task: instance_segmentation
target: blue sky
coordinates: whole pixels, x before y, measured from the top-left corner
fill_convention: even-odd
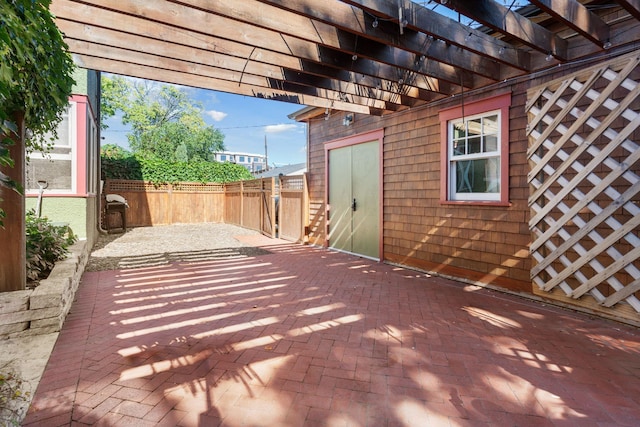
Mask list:
[[[227,150],[259,154],[263,155],[266,135],[268,160],[270,166],[280,166],[306,162],[306,125],[289,119],[288,115],[305,107],[301,105],[225,93],[202,89],[183,87],[193,100],[200,102],[204,107],[204,118],[207,124],[212,125],[225,135],[224,141]],[[128,148],[127,137],[128,128],[122,124],[120,114],[106,121],[109,129],[102,131],[102,144],[115,144]]]

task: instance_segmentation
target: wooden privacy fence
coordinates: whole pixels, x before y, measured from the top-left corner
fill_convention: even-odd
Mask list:
[[[530,248],[535,264],[531,272],[535,292],[548,297],[584,306],[599,312],[640,321],[640,303],[640,241],[638,234],[640,212],[638,193],[640,189],[640,147],[636,141],[640,140],[640,97],[640,51],[631,55],[610,61],[529,91],[527,101],[530,172],[528,178],[531,188],[529,203],[531,210],[530,229],[534,237]]]
[[[142,226],[164,225],[178,223],[224,222],[225,191],[224,184],[214,183],[189,183],[161,184],[157,185],[141,181],[117,180],[106,180],[103,192],[107,194],[117,194],[123,196],[127,201],[129,207],[126,211],[127,226],[133,227]],[[106,217],[106,221],[112,220]]]
[[[306,241],[308,224],[308,191],[306,175],[299,176],[287,176],[236,182],[225,185],[225,205],[224,214],[225,222],[253,229],[270,236],[298,242]]]
[[[226,184],[225,213],[225,222],[237,225],[258,231],[271,237],[276,237],[276,214],[275,199],[277,192],[277,188],[275,184],[275,178],[266,178],[247,181],[243,181]]]
[[[308,224],[308,196],[306,175],[286,177],[257,179],[224,184],[210,183],[184,183],[156,185],[141,181],[115,180],[106,180],[104,194],[118,194],[126,199],[129,207],[126,211],[127,226],[132,227],[187,223],[222,222],[236,225],[259,231],[268,236],[299,242],[305,241]],[[114,218],[105,218],[106,222]]]

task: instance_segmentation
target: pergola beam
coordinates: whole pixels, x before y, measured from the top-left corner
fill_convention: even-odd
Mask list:
[[[568,26],[601,47],[604,47],[609,40],[610,36],[609,27],[602,19],[590,11],[582,4],[575,0],[530,0],[530,2],[557,19],[564,21]]]
[[[206,0],[184,0],[179,3],[185,5],[223,17],[251,27],[258,27],[263,30],[269,29],[274,32],[273,37],[289,40],[293,38],[313,43],[318,47],[325,47],[343,52],[352,56],[357,55],[358,59],[366,59],[393,67],[400,71],[405,70],[419,73],[438,79],[442,79],[455,84],[462,84],[469,89],[477,86],[476,78],[473,74],[446,64],[434,61],[423,61],[416,66],[416,56],[404,50],[363,38],[359,38],[355,35],[339,29],[331,25],[265,4],[255,0],[247,0],[231,2],[213,2]]]
[[[161,18],[151,13],[154,9],[129,1],[115,2],[112,8],[108,10],[82,3],[66,2],[52,3],[52,11],[59,19],[63,32],[69,31],[73,20],[78,25],[92,25],[96,28],[83,28],[84,35],[80,35],[76,28],[75,33],[78,38],[92,39],[100,37],[104,32],[98,30],[102,26],[123,33],[120,41],[102,41],[106,44],[132,46],[131,39],[145,36],[148,40],[175,44],[174,49],[196,48],[209,53],[214,58],[228,55],[224,62],[233,62],[232,56],[236,55],[238,61],[248,66],[257,62],[266,63],[303,71],[303,66],[312,62],[317,62],[316,73],[325,64],[343,67],[343,63],[333,64],[327,56],[335,56],[331,50],[320,51],[313,43],[287,36],[281,36],[263,29],[246,25],[200,11],[193,15],[182,7],[162,23],[154,18]],[[361,58],[351,67],[352,71],[370,77],[361,79],[360,84],[371,84],[374,89],[392,88],[397,79],[399,68]],[[261,43],[259,48],[233,41],[219,38],[209,34],[218,32],[211,30],[206,34],[194,34],[186,25],[194,20],[207,18],[215,28],[229,28],[231,33],[238,39],[252,43]],[[430,99],[434,96],[422,97],[432,91],[442,91],[446,94],[453,93],[454,89],[430,77],[425,77],[406,87],[406,97],[412,97],[416,94],[423,99]],[[188,22],[183,22],[175,16],[181,13],[186,17]],[[135,13],[141,13],[146,19],[137,17]],[[195,60],[200,60],[204,54],[200,53]]]
[[[401,0],[402,19],[406,22],[406,27],[429,35],[446,43],[452,44],[492,59],[500,63],[514,67],[524,71],[530,71],[530,61],[529,54],[489,35],[464,25],[425,7],[407,0]],[[404,24],[400,22],[398,1],[392,0],[341,0],[344,2],[361,8],[374,15],[380,16],[385,19],[395,20],[400,25]]]
[[[224,80],[218,80],[202,76],[165,69],[160,69],[127,62],[123,62],[89,55],[81,55],[75,54],[74,59],[80,67],[145,79],[199,88],[209,89],[224,92],[298,104],[334,110],[347,111],[357,113],[378,115],[384,113],[384,110],[355,104],[338,100],[333,100],[296,93],[289,92],[275,88],[271,89],[244,84],[240,85],[236,83]]]
[[[137,54],[143,57],[151,55],[172,60],[166,62],[165,66],[185,64],[199,64],[216,69],[223,75],[230,74],[224,78],[233,81],[235,76],[243,74],[258,76],[264,76],[272,79],[287,80],[284,71],[292,69],[283,67],[244,59],[191,47],[177,45],[167,42],[148,38],[136,35],[126,35],[131,47],[129,55],[133,57],[131,62],[135,62]],[[65,34],[72,53],[86,53],[87,49],[79,50],[86,31],[90,31],[96,45],[92,47],[91,55],[98,56],[107,55],[113,47],[119,45],[118,40],[126,36],[116,31],[72,22],[62,19],[58,19],[58,25]],[[318,78],[323,78],[326,82],[322,87],[333,91],[357,96],[361,96],[363,89],[361,82],[357,84],[351,79],[343,81],[323,76],[314,76],[298,68],[293,70],[299,72],[301,76],[310,76],[306,79],[300,78],[296,82],[303,85],[314,86]],[[370,98],[389,102],[398,97],[397,93],[387,91],[382,88],[371,87]],[[417,88],[413,88],[405,94],[408,98],[417,98],[422,97],[426,100],[433,99],[434,93],[428,96],[428,92],[420,92]],[[294,61],[291,65],[296,66],[301,64]],[[421,100],[417,99],[411,103],[412,105]],[[177,64],[175,60],[182,61]]]
[[[550,31],[493,0],[440,0],[447,7],[491,28],[503,34],[516,39],[534,49],[544,53],[548,53],[561,60],[567,60],[568,43]],[[475,38],[475,34],[470,32],[470,37]]]
[[[340,101],[345,106],[377,113],[400,110],[473,89],[477,89],[551,67],[549,53],[561,63],[588,57],[609,48],[613,54],[620,48],[636,42],[640,33],[640,0],[622,0],[606,10],[588,9],[582,0],[532,0],[528,6],[512,10],[496,0],[433,0],[428,8],[415,0],[246,0],[239,1],[171,0],[52,0],[51,10],[76,53],[94,63],[106,64],[111,57],[118,65],[137,64],[147,72],[152,69],[172,71],[174,77],[190,75],[189,81],[221,80],[200,86],[241,94],[255,93],[257,97],[273,96],[298,102],[303,98],[311,100],[308,104],[328,108]],[[462,24],[453,19],[454,13],[445,6],[478,22],[482,26]],[[165,79],[157,71],[148,78]],[[110,66],[110,72],[127,74]],[[129,65],[124,69],[131,75],[133,68]],[[616,30],[624,23],[625,32]]]
[[[498,63],[485,57],[449,44],[436,42],[433,37],[426,34],[408,29],[401,36],[395,23],[393,30],[386,21],[374,19],[374,15],[367,13],[362,9],[342,2],[328,2],[324,0],[258,0],[264,3],[269,4],[336,27],[344,31],[351,32],[365,40],[371,40],[385,45],[399,48],[413,53],[417,55],[424,55],[427,59],[450,65],[464,70],[471,71],[488,78],[496,80],[500,74]]]
[[[138,66],[156,69],[160,74],[160,70],[178,72],[184,75],[188,74],[217,81],[230,83],[240,87],[247,84],[252,90],[265,91],[279,91],[286,92],[287,96],[294,95],[303,95],[315,98],[323,98],[329,101],[341,101],[378,109],[387,110],[386,100],[381,100],[351,95],[342,92],[289,82],[284,80],[282,75],[278,76],[266,76],[259,74],[251,74],[247,72],[231,72],[227,70],[194,62],[181,61],[165,57],[159,57],[151,53],[146,53],[110,46],[97,45],[72,39],[66,39],[71,52],[84,56],[93,56],[95,52],[100,52],[101,58],[123,63],[128,63]],[[158,75],[156,79],[163,77]]]
[[[637,19],[640,19],[640,0],[618,0],[617,3],[621,6],[634,17]]]

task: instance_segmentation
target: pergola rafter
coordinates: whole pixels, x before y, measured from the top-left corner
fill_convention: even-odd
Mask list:
[[[619,1],[617,9],[597,7],[599,0],[530,1],[531,5],[517,10],[506,8],[496,1],[439,0],[430,2],[430,7],[407,0],[246,0],[234,2],[213,2],[202,0],[149,1],[137,0],[53,0],[51,9],[80,64],[99,70],[247,95],[285,100],[311,106],[372,114],[382,114],[416,106],[471,89],[475,89],[608,49],[618,49],[637,40],[640,32],[640,7],[636,0]],[[625,17],[634,20],[631,30],[611,37],[614,13],[617,22]],[[465,15],[476,23],[467,26],[456,19],[457,14]],[[572,31],[568,37],[562,28]]]

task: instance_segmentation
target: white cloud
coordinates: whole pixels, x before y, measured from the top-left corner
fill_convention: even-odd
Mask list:
[[[285,132],[296,129],[298,125],[294,124],[279,124],[275,125],[269,125],[265,127],[265,132],[268,133],[280,133]]]
[[[213,119],[213,120],[218,122],[224,119],[228,114],[220,111],[212,110],[208,110],[210,111],[206,111],[206,114]]]

